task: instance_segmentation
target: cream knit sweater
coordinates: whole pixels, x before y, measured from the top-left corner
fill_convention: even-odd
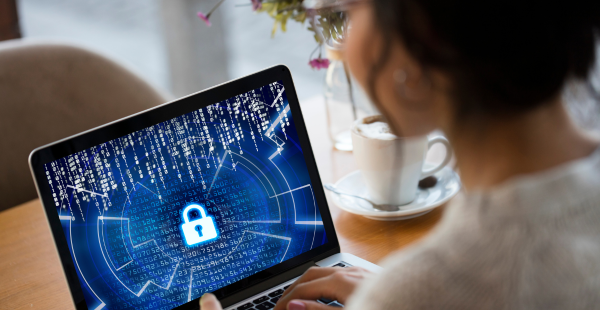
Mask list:
[[[527,309],[600,309],[600,148],[590,156],[537,174],[515,178],[490,191],[462,193],[449,205],[441,222],[428,237],[414,245],[389,256],[383,263],[384,271],[359,286],[347,304],[347,309]]]

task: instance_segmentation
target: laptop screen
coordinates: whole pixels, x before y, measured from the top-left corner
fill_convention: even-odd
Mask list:
[[[88,308],[133,309],[170,309],[245,278],[326,243],[327,239],[283,84],[279,81],[157,124],[45,164],[45,172]]]

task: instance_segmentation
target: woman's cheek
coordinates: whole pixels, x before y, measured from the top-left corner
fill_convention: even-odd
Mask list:
[[[346,42],[345,57],[349,68],[352,74],[361,85],[363,89],[367,89],[368,71],[371,63],[370,56],[365,53],[371,50],[368,46],[373,44],[369,39],[368,33],[371,26],[371,21],[370,10],[368,10],[366,6],[352,10],[350,22],[351,26]]]

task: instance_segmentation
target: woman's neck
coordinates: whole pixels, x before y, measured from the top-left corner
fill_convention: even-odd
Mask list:
[[[564,108],[561,101],[558,99],[545,106],[524,114],[506,119],[488,122],[483,128],[475,126],[471,128],[464,126],[459,130],[448,130],[448,136],[453,145],[463,185],[467,190],[480,189],[488,189],[516,175],[534,173],[589,155],[597,148],[598,142],[585,134],[574,125]]]

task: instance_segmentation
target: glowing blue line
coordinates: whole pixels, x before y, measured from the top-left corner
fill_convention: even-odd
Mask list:
[[[275,195],[268,198],[272,198],[289,193],[293,192],[294,191],[308,187],[312,186],[309,184],[302,186],[285,192],[278,194]]]

